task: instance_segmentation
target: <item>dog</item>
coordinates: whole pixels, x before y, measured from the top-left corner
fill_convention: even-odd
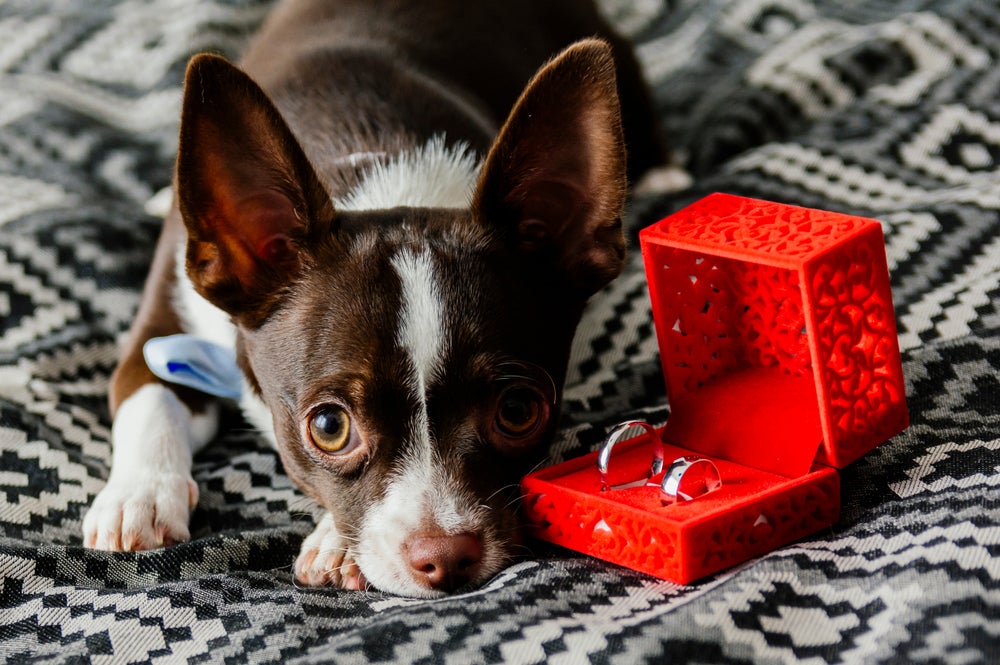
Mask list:
[[[191,475],[192,456],[217,434],[220,400],[189,384],[166,381],[149,365],[149,343],[182,333],[231,352],[243,389],[234,394],[248,420],[274,443],[289,477],[326,511],[302,546],[293,568],[298,582],[429,598],[482,584],[509,564],[521,541],[516,509],[518,478],[544,458],[558,421],[570,345],[587,300],[621,272],[626,250],[622,220],[628,182],[665,159],[647,91],[631,48],[585,0],[486,0],[456,4],[447,0],[289,0],[275,7],[237,66],[214,54],[195,55],[187,68],[171,209],[165,219],[137,314],[111,382],[113,469],[83,521],[84,545],[103,550],[145,550],[187,540],[198,489]]]

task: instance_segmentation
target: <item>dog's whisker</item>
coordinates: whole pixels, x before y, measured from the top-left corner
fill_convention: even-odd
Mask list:
[[[532,473],[539,470],[544,468],[550,465],[555,461],[548,457],[547,457],[541,460],[540,460],[533,465],[528,471],[528,473]]]
[[[514,498],[504,505],[503,509],[507,510],[511,509],[515,507],[519,504],[523,502],[524,497],[519,496]]]
[[[497,496],[501,494],[512,490],[519,489],[519,484],[513,483],[501,487],[494,492],[485,499],[484,503],[488,503],[492,500]]]

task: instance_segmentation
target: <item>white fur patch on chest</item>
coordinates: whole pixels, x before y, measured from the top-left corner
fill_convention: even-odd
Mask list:
[[[176,256],[176,282],[174,296],[174,305],[185,332],[235,350],[236,336],[236,329],[228,314],[206,300],[196,292],[186,272],[185,265],[186,242],[180,242]],[[250,424],[267,438],[272,447],[277,447],[273,426],[273,419],[270,410],[253,392],[244,379],[240,408]]]
[[[179,242],[175,256],[176,260],[176,278],[173,305],[186,332],[228,348],[235,348],[236,330],[228,314],[207,301],[196,291],[185,270],[186,242]]]
[[[470,205],[481,164],[467,144],[447,145],[443,136],[437,135],[422,146],[389,158],[375,160],[363,173],[361,183],[345,196],[334,199],[335,209],[353,211],[374,210],[404,207],[466,208]]]

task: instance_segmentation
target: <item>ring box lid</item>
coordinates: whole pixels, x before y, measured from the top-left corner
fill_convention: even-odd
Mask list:
[[[671,415],[661,434],[664,441],[714,458],[725,459],[790,478],[807,474],[817,463],[841,468],[905,428],[909,421],[881,225],[872,219],[715,193],[639,232]]]

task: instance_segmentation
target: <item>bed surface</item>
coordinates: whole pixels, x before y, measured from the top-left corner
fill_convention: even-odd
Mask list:
[[[651,191],[632,198],[628,219],[633,249],[625,274],[594,299],[578,335],[553,462],[594,450],[611,424],[635,415],[663,422],[667,409],[636,232],[708,193],[720,191],[877,218],[884,226],[912,425],[843,471],[842,519],[835,527],[688,587],[675,585],[545,544],[474,592],[433,601],[295,586],[290,567],[316,510],[282,472],[278,459],[235,413],[227,415],[223,435],[194,460],[201,495],[189,543],[148,553],[104,553],[81,548],[80,519],[108,475],[110,422],[104,398],[118,343],[134,312],[159,226],[143,205],[170,181],[184,66],[191,53],[208,49],[235,57],[269,8],[265,0],[8,0],[0,5],[0,659],[5,662],[770,663],[986,663],[1000,660],[1000,34],[1000,7],[984,2],[772,0],[703,1],[603,0],[607,14],[637,42],[668,138],[689,166],[694,185],[680,192]]]

